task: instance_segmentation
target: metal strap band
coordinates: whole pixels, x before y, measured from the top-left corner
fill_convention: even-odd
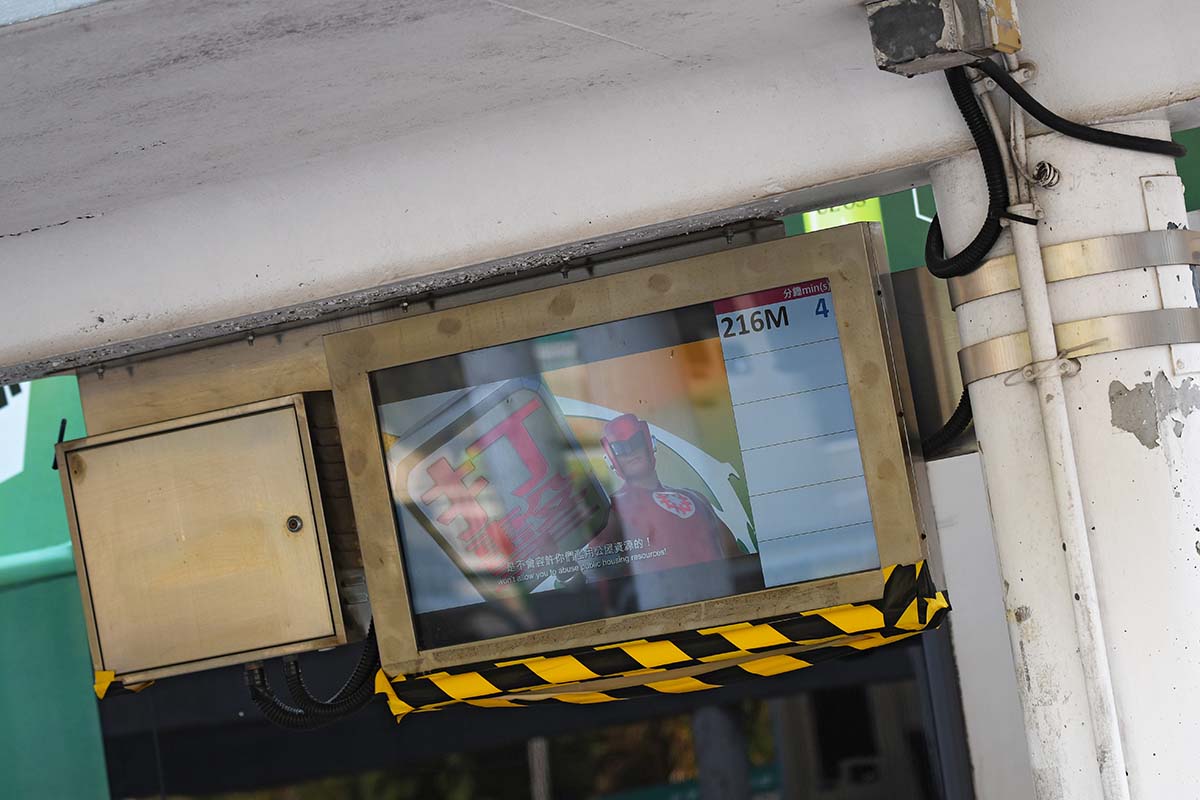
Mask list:
[[[1200,342],[1200,308],[1154,310],[1075,321],[1056,325],[1055,332],[1058,351],[1072,357],[1094,355],[1151,346],[1173,345]],[[962,349],[958,354],[964,385],[987,378],[1018,371],[1032,362],[1032,357],[1027,332],[1020,332],[985,341]]]
[[[1047,282],[1052,283],[1087,276],[1140,268],[1185,265],[1200,265],[1200,231],[1178,230],[1162,230],[1110,236],[1051,246],[1042,250]],[[951,303],[954,308],[982,298],[1018,290],[1019,284],[1015,256],[1009,255],[987,261],[974,273],[948,281]]]
[[[1032,360],[1031,351],[1027,332],[1021,332],[987,340],[960,350],[958,356],[964,386],[983,379],[1020,370]]]

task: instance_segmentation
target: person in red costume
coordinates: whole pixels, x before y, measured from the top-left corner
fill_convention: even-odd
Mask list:
[[[664,486],[658,477],[654,442],[647,423],[632,414],[623,414],[605,424],[601,440],[608,465],[624,483],[611,497],[616,522],[597,539],[623,538],[627,542],[643,540],[643,545],[634,552],[649,554],[665,550],[661,555],[630,561],[630,571],[635,574],[658,571],[734,557],[742,552],[729,528],[720,520],[708,499],[700,493],[689,489]]]

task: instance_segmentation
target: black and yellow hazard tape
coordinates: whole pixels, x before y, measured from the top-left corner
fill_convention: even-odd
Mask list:
[[[489,664],[464,667],[459,671],[390,677],[381,670],[376,674],[376,693],[384,695],[397,721],[410,713],[432,711],[461,703],[481,707],[522,707],[548,701],[575,704],[611,702],[640,696],[694,692],[801,669],[854,652],[875,648],[913,636],[939,624],[950,608],[946,595],[936,589],[924,562],[883,568],[884,590],[880,600],[821,609],[785,617],[728,625]]]

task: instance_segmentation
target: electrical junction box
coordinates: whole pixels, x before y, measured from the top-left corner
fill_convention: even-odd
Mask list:
[[[997,54],[1010,54],[1021,50],[1021,40],[1015,0],[877,0],[866,5],[877,64],[881,69],[910,77],[960,66]]]
[[[94,666],[128,683],[332,646],[346,642],[303,396],[296,395],[60,443],[58,457]]]

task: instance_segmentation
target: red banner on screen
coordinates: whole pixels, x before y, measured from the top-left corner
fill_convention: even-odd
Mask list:
[[[826,278],[821,278],[791,285],[717,301],[713,304],[716,314],[723,314],[770,305],[831,292],[830,281]]]

